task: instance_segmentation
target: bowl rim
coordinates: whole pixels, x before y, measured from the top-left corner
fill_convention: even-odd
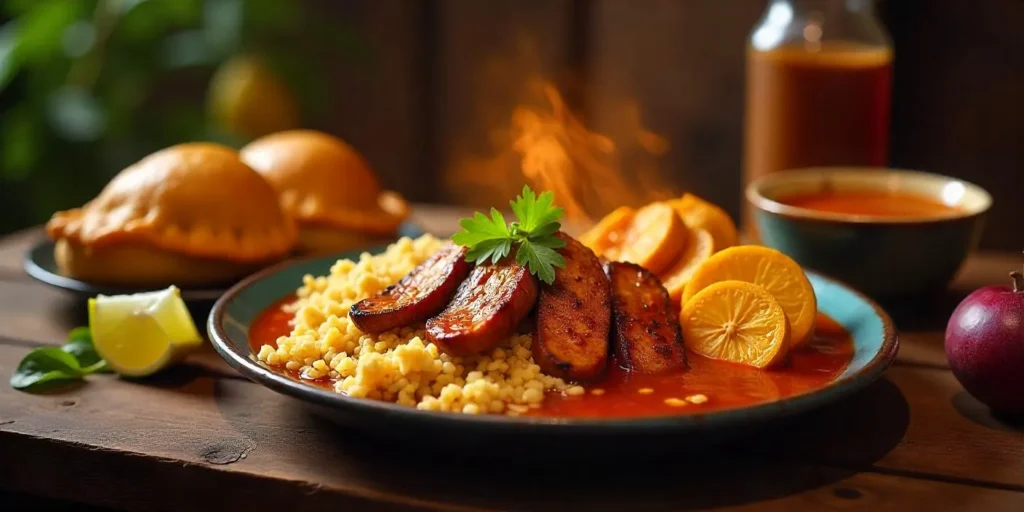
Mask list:
[[[228,305],[243,291],[254,283],[294,265],[330,257],[306,258],[279,263],[249,276],[233,286],[216,301],[207,319],[207,332],[213,348],[228,364],[245,377],[274,391],[304,402],[355,416],[366,414],[378,414],[395,421],[425,422],[444,428],[540,429],[548,434],[589,434],[638,429],[642,432],[702,428],[711,429],[745,424],[759,417],[782,417],[809,410],[852,394],[878,379],[895,359],[899,344],[898,332],[890,316],[874,301],[859,291],[835,279],[814,271],[807,271],[826,282],[841,287],[869,306],[882,323],[883,339],[878,351],[858,372],[840,377],[813,391],[775,401],[739,408],[689,414],[623,418],[512,417],[505,415],[470,415],[421,410],[394,403],[351,397],[303,383],[274,371],[255,361],[253,352],[242,354],[232,346],[224,326]],[[363,252],[381,248],[353,252]]]
[[[745,198],[754,208],[773,214],[800,219],[838,222],[854,224],[898,225],[939,223],[981,216],[991,208],[993,201],[991,194],[981,186],[969,181],[937,173],[892,167],[830,166],[820,166],[793,169],[766,175],[751,181],[745,189]],[[842,174],[853,174],[875,178],[880,180],[898,176],[922,178],[962,184],[969,193],[978,195],[982,204],[977,208],[946,214],[909,217],[891,217],[827,212],[789,205],[767,197],[762,194],[762,189],[770,184],[794,180],[807,179],[813,176],[822,177]]]

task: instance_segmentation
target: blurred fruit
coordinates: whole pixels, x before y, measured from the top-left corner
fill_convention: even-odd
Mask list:
[[[967,296],[952,313],[945,332],[945,350],[953,373],[967,391],[977,399],[991,408],[995,413],[1013,417],[1024,417],[1024,316],[1024,278],[1019,272],[1012,272],[1013,287],[1001,286],[990,286],[979,289]]]
[[[761,246],[746,245],[728,248],[711,256],[694,272],[684,290],[682,303],[686,305],[702,290],[718,282],[730,280],[749,282],[759,285],[776,298],[789,320],[793,346],[798,347],[811,340],[817,311],[816,297],[813,289],[802,268],[793,260],[779,251]]]
[[[208,107],[213,118],[222,128],[236,135],[255,138],[279,131],[297,128],[300,123],[297,103],[292,93],[283,80],[256,58],[239,56],[224,62],[218,69],[211,80],[208,96]]]
[[[714,251],[717,252],[737,244],[738,240],[737,229],[733,220],[723,209],[718,206],[687,192],[679,199],[669,201],[689,227],[704,229],[710,233],[715,242]]]
[[[684,342],[689,349],[706,357],[763,368],[776,365],[784,361],[788,350],[790,333],[787,318],[778,301],[762,287],[751,283],[738,281],[721,281],[704,288],[685,304],[680,314]]]

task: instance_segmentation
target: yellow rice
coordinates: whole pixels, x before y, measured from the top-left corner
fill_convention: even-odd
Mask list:
[[[438,249],[442,241],[428,234],[415,239],[401,238],[379,255],[362,254],[357,262],[345,259],[335,262],[327,276],[305,276],[298,292],[298,301],[291,307],[295,314],[291,334],[278,338],[276,348],[265,344],[258,353],[258,359],[267,365],[299,372],[304,379],[334,379],[334,390],[355,397],[383,400],[422,409],[478,414],[485,413],[520,414],[541,405],[547,391],[560,391],[570,395],[583,395],[583,387],[566,384],[563,380],[543,374],[531,358],[531,335],[512,335],[489,353],[468,357],[451,357],[426,339],[423,323],[376,335],[362,333],[348,318],[348,310],[357,301],[375,294],[397,281]]]

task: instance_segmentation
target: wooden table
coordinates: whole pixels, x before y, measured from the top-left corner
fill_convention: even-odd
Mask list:
[[[945,300],[933,313],[899,321],[901,344],[898,360],[880,381],[850,398],[756,435],[727,450],[703,455],[643,461],[608,460],[606,464],[504,464],[500,445],[489,462],[435,454],[426,449],[390,446],[331,426],[294,401],[240,377],[209,350],[154,378],[135,383],[112,376],[90,376],[86,384],[54,395],[16,392],[6,382],[18,362],[32,347],[60,344],[70,328],[86,323],[81,301],[32,281],[21,269],[22,253],[43,234],[37,228],[0,239],[0,487],[7,490],[6,504],[38,504],[37,496],[101,507],[150,510],[333,510],[429,508],[467,510],[566,510],[714,509],[733,510],[1024,510],[1024,430],[993,419],[987,409],[964,392],[948,368],[943,351],[944,320],[962,292],[986,283],[1001,283],[1021,259],[1015,254],[981,254],[971,258],[953,288],[961,293]],[[416,219],[431,232],[450,233],[457,211],[419,206]]]

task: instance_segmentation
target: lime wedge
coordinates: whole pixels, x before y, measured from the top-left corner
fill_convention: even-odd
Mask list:
[[[89,322],[96,351],[118,374],[137,377],[150,375],[178,361],[193,349],[202,344],[202,339],[182,299],[178,288],[172,286],[164,290],[126,295],[108,296],[100,295],[89,300]]]

